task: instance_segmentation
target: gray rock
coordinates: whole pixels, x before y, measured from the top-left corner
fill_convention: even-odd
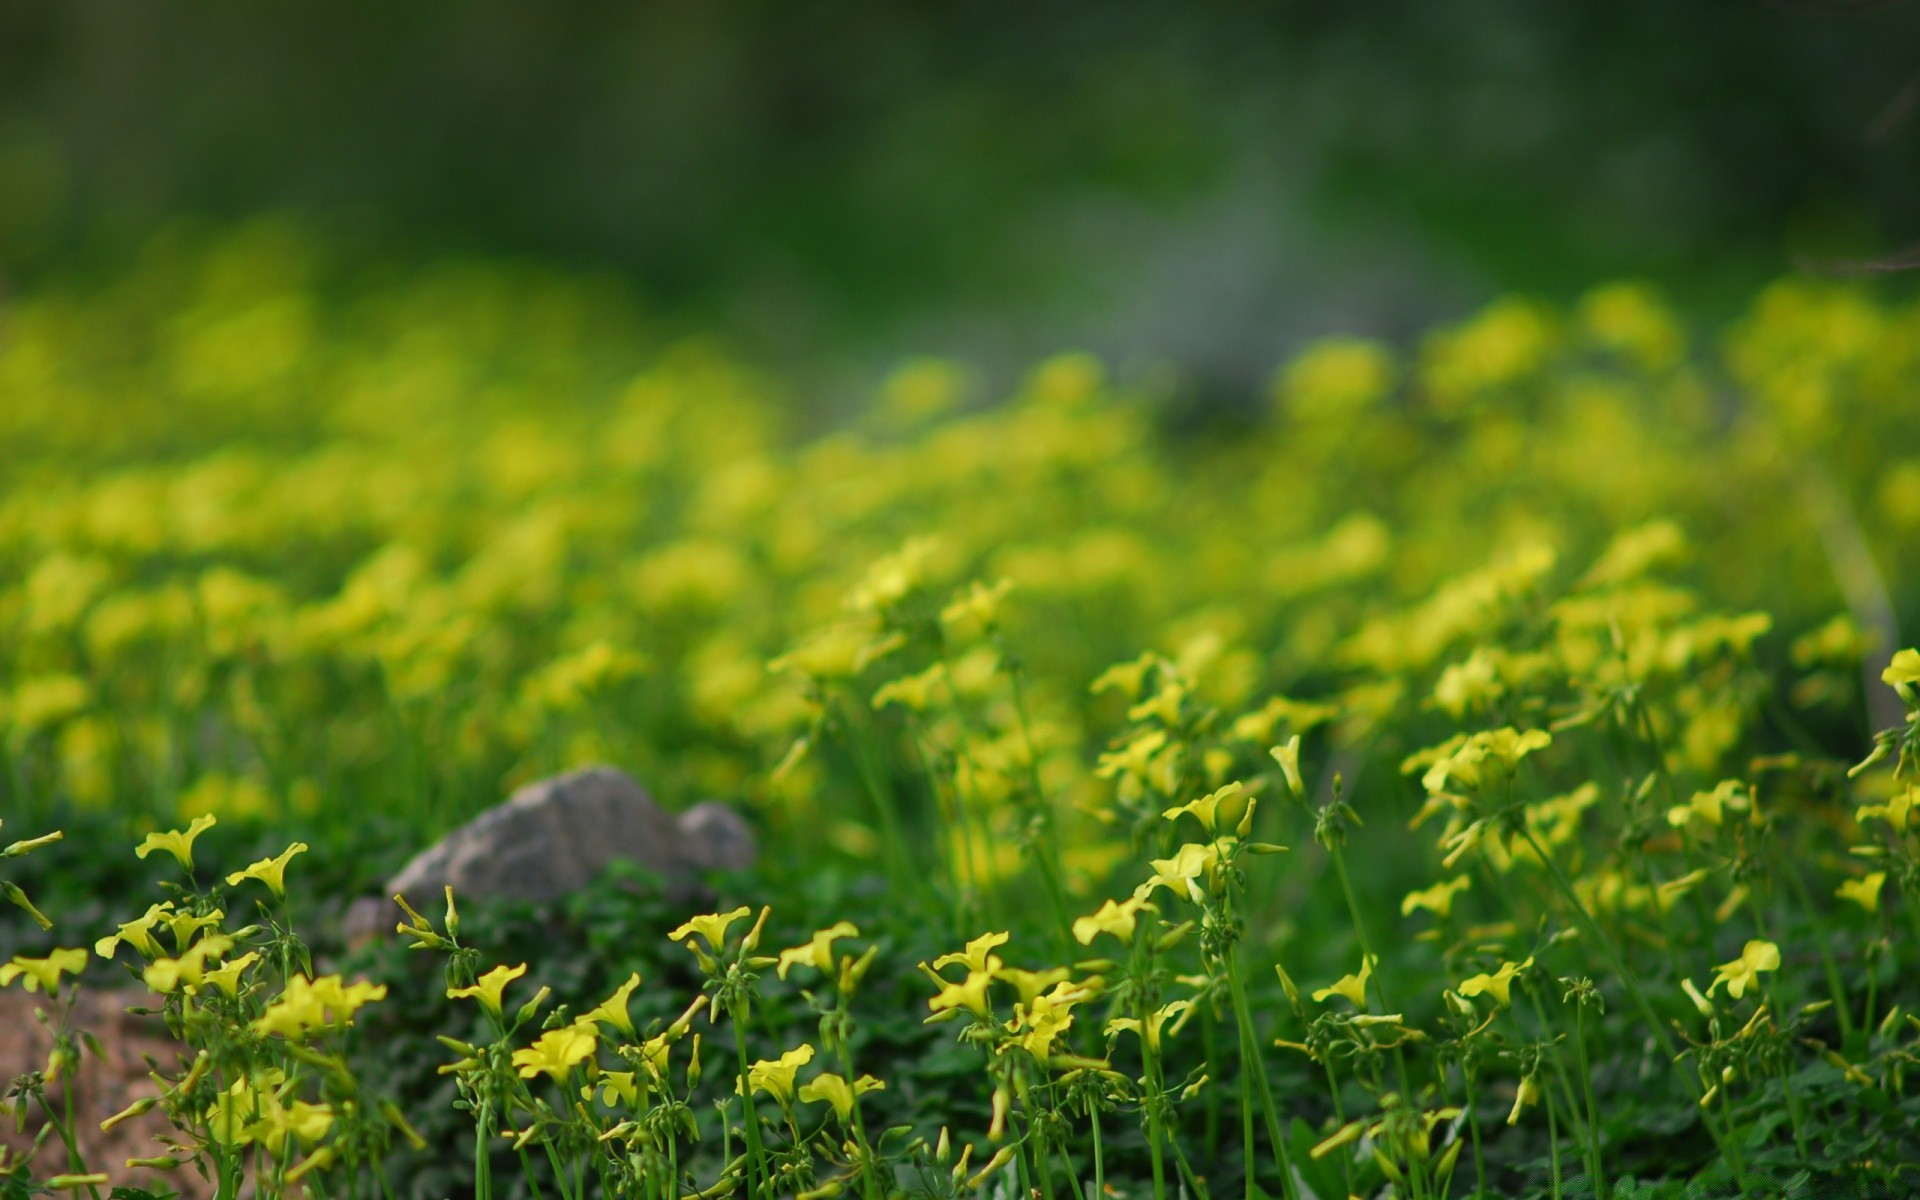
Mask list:
[[[348,911],[345,932],[350,943],[389,929],[402,914],[390,898],[398,893],[426,915],[439,914],[445,886],[452,885],[457,900],[504,897],[548,902],[583,888],[615,860],[626,860],[672,878],[704,870],[746,869],[757,856],[751,830],[737,813],[718,802],[702,802],[675,818],[629,775],[609,766],[597,766],[532,783],[414,857],[387,883],[382,898],[357,901]]]

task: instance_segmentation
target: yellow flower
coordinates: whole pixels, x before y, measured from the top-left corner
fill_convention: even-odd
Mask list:
[[[831,944],[841,937],[860,937],[859,929],[850,922],[840,921],[828,928],[816,932],[808,943],[781,951],[778,958],[777,973],[780,979],[786,979],[789,971],[795,965],[810,966],[823,973],[831,973],[835,967]]]
[[[990,586],[975,580],[951,602],[942,609],[940,616],[941,622],[955,632],[963,632],[976,625],[981,631],[989,631],[996,627],[1001,603],[1014,586],[1012,579],[1002,577]]]
[[[1102,982],[1097,978],[1082,984],[1070,984],[1063,979],[1057,980],[1051,992],[1030,994],[1006,1028],[1018,1035],[1017,1042],[1038,1060],[1045,1061],[1051,1053],[1053,1044],[1073,1023],[1072,1007],[1094,996]]]
[[[1251,811],[1256,800],[1243,783],[1237,781],[1228,783],[1210,794],[1183,805],[1166,809],[1163,813],[1165,820],[1176,821],[1182,814],[1191,814],[1211,833],[1220,834],[1222,824],[1232,827]],[[1222,806],[1226,807],[1226,813],[1221,812]]]
[[[303,1040],[310,1032],[336,1025],[350,1024],[353,1016],[364,1004],[385,999],[387,986],[363,982],[348,985],[336,974],[310,980],[297,974],[289,979],[281,997],[271,1004],[253,1024],[254,1031],[264,1036],[277,1033],[291,1041]]]
[[[208,934],[175,958],[160,958],[148,964],[143,971],[143,979],[149,988],[161,994],[169,994],[184,984],[197,987],[202,981],[208,959],[223,957],[232,946],[231,938],[218,934]]]
[[[1490,975],[1484,973],[1471,977],[1460,984],[1458,991],[1460,995],[1470,997],[1485,994],[1491,995],[1501,1007],[1508,1007],[1511,1003],[1510,993],[1513,981],[1520,972],[1532,966],[1535,959],[1530,956],[1520,963],[1504,962],[1496,972]]]
[[[814,1051],[812,1045],[803,1045],[784,1054],[777,1060],[760,1060],[749,1067],[748,1084],[754,1091],[768,1093],[783,1108],[790,1106],[795,1096],[794,1082],[798,1069],[813,1059]]]
[[[604,1071],[599,1074],[595,1083],[581,1087],[581,1098],[591,1101],[597,1089],[600,1094],[601,1102],[612,1108],[621,1101],[631,1108],[639,1108],[643,1088],[637,1081],[635,1072],[626,1071]]]
[[[962,1008],[982,1017],[988,1016],[987,994],[994,977],[989,971],[970,971],[965,980],[957,983],[941,979],[941,989],[929,1002],[929,1009],[936,1014]],[[990,960],[997,966],[999,959]]]
[[[602,1003],[581,1016],[581,1022],[596,1022],[610,1026],[631,1038],[637,1036],[628,1008],[631,995],[642,980],[636,971]]]
[[[1155,874],[1135,892],[1136,897],[1144,897],[1158,887],[1165,887],[1183,898],[1194,899],[1198,885],[1194,882],[1211,871],[1219,862],[1220,848],[1218,843],[1189,843],[1180,847],[1171,859],[1149,860]]]
[[[1515,1101],[1506,1122],[1510,1126],[1516,1124],[1523,1108],[1539,1102],[1539,1087],[1533,1076],[1529,1075],[1522,1080],[1517,1090]]]
[[[1730,996],[1736,999],[1741,998],[1749,986],[1757,984],[1759,973],[1777,970],[1782,962],[1778,947],[1771,942],[1755,939],[1747,942],[1740,958],[1715,967],[1715,979],[1708,989],[1708,995],[1712,995],[1720,986],[1725,985]]]
[[[1858,880],[1845,881],[1836,888],[1836,896],[1853,901],[1869,913],[1876,913],[1879,908],[1881,894],[1886,877],[1886,872],[1873,872]]]
[[[1138,914],[1143,910],[1154,911],[1154,906],[1137,896],[1121,902],[1106,900],[1094,914],[1078,918],[1073,922],[1072,933],[1081,945],[1090,945],[1093,939],[1101,933],[1111,934],[1123,942],[1130,942],[1134,935]]]
[[[1884,682],[1891,686],[1896,686],[1920,682],[1920,650],[1908,648],[1897,652],[1881,676]]]
[[[223,910],[215,910],[209,913],[198,914],[182,911],[174,911],[166,914],[165,919],[177,950],[183,951],[188,948],[195,936],[205,929],[217,929],[225,917]]]
[[[1856,813],[1856,821],[1863,823],[1870,819],[1884,820],[1895,832],[1905,832],[1909,824],[1915,804],[1916,790],[1911,787],[1885,804],[1860,806]]]
[[[1403,898],[1402,907],[1403,916],[1410,915],[1418,909],[1426,909],[1443,918],[1448,916],[1455,896],[1470,887],[1469,876],[1461,875],[1451,880],[1442,882],[1424,890],[1412,892]]]
[[[950,965],[965,965],[970,972],[991,972],[1000,968],[1001,960],[989,952],[1011,940],[1009,933],[1003,931],[986,933],[970,941],[963,952],[944,955],[934,961],[933,968],[937,972]]]
[[[1724,780],[1711,792],[1697,791],[1686,804],[1670,808],[1667,815],[1668,823],[1675,828],[1684,827],[1696,818],[1716,828],[1723,823],[1725,809],[1742,810],[1748,808],[1750,801],[1744,793],[1744,786],[1739,780]]]
[[[135,851],[137,857],[143,860],[156,850],[162,850],[174,856],[183,868],[189,872],[193,871],[192,844],[201,833],[215,825],[217,818],[209,814],[194,819],[185,831],[173,831],[165,833],[150,833]]]
[[[716,955],[723,950],[727,928],[738,920],[750,915],[751,907],[744,905],[728,913],[695,916],[668,934],[671,941],[683,942],[696,933],[705,940]]]
[[[17,978],[24,978],[24,989],[30,993],[44,989],[49,996],[53,995],[63,974],[77,975],[83,971],[88,957],[85,949],[56,949],[44,958],[31,958],[19,955],[0,967],[0,987],[8,986]]]
[[[1280,766],[1288,786],[1295,796],[1304,798],[1306,794],[1299,764],[1300,735],[1296,733],[1285,743],[1271,748],[1270,754]]]
[[[885,1089],[885,1083],[867,1074],[850,1083],[838,1074],[826,1072],[798,1089],[798,1098],[805,1102],[824,1102],[830,1105],[838,1118],[844,1122],[850,1119],[857,1097],[875,1091]]]
[[[285,869],[292,858],[310,848],[305,842],[294,842],[279,856],[256,861],[245,869],[228,875],[225,880],[229,886],[237,886],[243,879],[253,879],[265,884],[276,897],[285,898],[284,875]]]
[[[943,664],[937,663],[923,671],[888,682],[875,691],[871,703],[874,709],[879,710],[891,705],[899,705],[915,712],[924,712],[932,705],[934,688],[946,680],[946,671]]]
[[[1110,779],[1122,774],[1144,779],[1149,773],[1153,759],[1167,744],[1169,735],[1163,730],[1154,730],[1135,737],[1122,748],[1100,755],[1095,772],[1097,778]]]
[[[284,1154],[290,1139],[297,1138],[302,1145],[310,1146],[324,1136],[332,1127],[334,1116],[331,1106],[295,1100],[291,1105],[283,1105],[277,1102],[263,1104],[261,1117],[250,1130],[253,1138],[278,1156]]]
[[[1178,1016],[1182,1019],[1175,1022],[1172,1032],[1177,1032],[1185,1023],[1185,1016],[1192,1008],[1191,1000],[1172,1001],[1147,1016],[1145,1042],[1150,1051],[1157,1052],[1161,1045],[1163,1028],[1168,1020]],[[1141,1022],[1136,1018],[1113,1018],[1108,1021],[1106,1027],[1109,1037],[1114,1037],[1123,1032],[1129,1032],[1141,1037]]]
[[[584,1021],[544,1032],[530,1047],[513,1052],[512,1063],[522,1078],[530,1078],[544,1072],[557,1083],[563,1082],[568,1072],[592,1056],[596,1047],[597,1031],[593,1024]]]
[[[120,943],[128,944],[149,959],[161,956],[163,951],[153,933],[154,926],[171,910],[171,903],[162,902],[150,906],[143,916],[120,925],[116,934],[104,937],[95,942],[94,951],[100,958],[112,959]]]
[[[1152,716],[1163,725],[1170,727],[1178,726],[1180,707],[1188,692],[1187,685],[1177,680],[1167,679],[1155,694],[1130,707],[1128,711],[1129,719],[1138,722]]]
[[[497,1017],[502,1014],[502,997],[505,988],[510,982],[527,974],[527,965],[523,963],[514,967],[498,966],[478,978],[473,986],[447,989],[447,998],[475,998],[488,1013]]]
[[[1372,958],[1365,958],[1359,973],[1347,975],[1328,987],[1315,990],[1312,998],[1317,1002],[1323,1002],[1335,994],[1341,995],[1362,1012],[1366,1009],[1366,985],[1372,974]]]
[[[1037,971],[1002,967],[993,972],[996,978],[1013,984],[1020,996],[1021,1003],[1031,1003],[1043,990],[1064,982],[1070,974],[1067,968],[1060,967]]]
[[[217,987],[229,997],[236,997],[241,973],[259,959],[259,954],[251,951],[226,963],[219,969],[204,971],[203,982]]]
[[[1146,673],[1163,660],[1151,652],[1146,652],[1134,660],[1108,667],[1090,685],[1090,692],[1096,695],[1107,690],[1118,690],[1129,697],[1137,697],[1142,689]]]

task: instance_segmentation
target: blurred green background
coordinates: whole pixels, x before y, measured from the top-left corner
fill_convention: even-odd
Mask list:
[[[180,222],[289,212],[330,238],[347,260],[390,264],[456,255],[527,257],[622,276],[643,308],[665,324],[710,331],[772,362],[870,371],[904,353],[956,353],[993,371],[1072,344],[1127,362],[1175,362],[1202,393],[1241,394],[1307,338],[1334,331],[1404,337],[1515,289],[1563,300],[1600,278],[1648,277],[1702,320],[1718,320],[1801,257],[1876,256],[1920,236],[1920,8],[1910,4],[1467,0],[1289,4],[1100,2],[893,4],[120,3],[0,1],[0,270],[15,288],[48,273],[111,271],[154,232]]]

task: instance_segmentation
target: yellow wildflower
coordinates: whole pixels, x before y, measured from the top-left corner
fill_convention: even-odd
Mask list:
[[[1158,887],[1164,887],[1185,898],[1197,899],[1198,885],[1195,881],[1208,874],[1219,863],[1220,847],[1217,843],[1189,843],[1180,847],[1170,859],[1149,860],[1155,873],[1135,891],[1135,895],[1142,898]]]
[[[1366,1009],[1366,985],[1372,974],[1372,958],[1363,958],[1363,963],[1358,973],[1346,975],[1332,985],[1315,991],[1312,998],[1317,1002],[1324,1002],[1335,994],[1341,995],[1362,1012]]]
[[[789,971],[795,965],[811,966],[824,974],[834,971],[833,942],[839,938],[860,936],[858,928],[848,921],[839,921],[827,929],[816,931],[808,943],[781,951],[778,960],[777,973],[780,979],[786,979]]]
[[[1090,945],[1093,939],[1101,933],[1111,934],[1123,942],[1130,942],[1134,935],[1138,914],[1143,910],[1153,911],[1153,906],[1142,898],[1135,896],[1121,902],[1106,900],[1094,914],[1078,918],[1073,922],[1072,933],[1081,945]]]
[[[1505,1123],[1511,1125],[1516,1124],[1523,1108],[1531,1104],[1538,1104],[1540,1094],[1539,1087],[1534,1076],[1529,1075],[1523,1078],[1517,1090],[1514,1104]]]
[[[1863,823],[1871,819],[1883,820],[1896,832],[1905,832],[1910,822],[1915,804],[1916,790],[1911,787],[1883,805],[1867,805],[1858,807],[1855,821]]]
[[[16,954],[8,963],[0,966],[0,987],[8,986],[17,978],[24,978],[24,989],[30,993],[43,989],[50,996],[56,992],[62,974],[78,975],[84,970],[88,957],[85,949],[56,949],[46,956],[38,959]]]
[[[864,1075],[850,1083],[838,1074],[826,1072],[798,1089],[798,1098],[805,1102],[827,1102],[841,1121],[849,1120],[858,1096],[886,1088],[885,1083],[870,1075]]]
[[[1443,918],[1448,916],[1455,896],[1470,887],[1469,876],[1461,875],[1426,889],[1409,893],[1402,899],[1402,916],[1407,916],[1419,909],[1425,909]]]
[[[1168,744],[1168,734],[1163,730],[1153,730],[1135,737],[1122,748],[1100,755],[1095,770],[1096,777],[1110,779],[1122,774],[1144,779],[1149,773],[1153,759]]]
[[[232,946],[231,938],[218,934],[208,934],[175,958],[160,958],[148,964],[143,971],[143,979],[149,988],[161,994],[169,994],[184,984],[196,987],[202,982],[209,958],[222,958]]]
[[[203,983],[217,987],[229,997],[237,996],[240,974],[259,959],[258,953],[251,951],[231,960],[218,969],[204,971]]]
[[[724,914],[710,914],[692,918],[668,934],[669,939],[681,943],[696,934],[704,939],[716,955],[723,950],[728,926],[752,913],[751,907],[743,906]]]
[[[1117,690],[1130,697],[1140,696],[1146,673],[1164,660],[1151,652],[1145,652],[1135,660],[1110,666],[1092,681],[1089,691],[1098,694],[1107,690]]]
[[[1760,972],[1776,971],[1782,962],[1778,947],[1771,942],[1755,939],[1747,942],[1739,959],[1715,967],[1715,979],[1708,989],[1708,995],[1712,995],[1723,983],[1734,1000],[1741,998],[1748,987],[1757,984]]]
[[[1288,787],[1296,797],[1304,798],[1306,794],[1299,764],[1300,736],[1297,732],[1284,744],[1271,748],[1270,754],[1281,767]]]
[[[1219,834],[1223,825],[1232,829],[1255,805],[1255,798],[1243,783],[1235,781],[1226,784],[1204,797],[1164,810],[1163,816],[1166,820],[1175,821],[1183,814],[1192,814],[1210,833]]]
[[[597,1029],[591,1022],[583,1021],[544,1032],[530,1047],[514,1051],[511,1060],[521,1078],[529,1079],[544,1072],[557,1083],[562,1082],[572,1069],[593,1056],[596,1045]]]
[[[992,950],[1010,941],[1010,934],[1003,931],[986,933],[970,941],[962,952],[944,955],[934,961],[933,970],[939,971],[950,965],[965,965],[970,972],[993,972],[1001,966],[1001,959],[991,954]]]
[[[1002,967],[993,972],[996,978],[1013,984],[1020,997],[1022,1003],[1030,1003],[1047,988],[1064,983],[1070,973],[1067,968],[1059,967],[1039,971]]]
[[[153,933],[154,926],[171,910],[171,903],[163,902],[151,905],[143,916],[119,925],[117,933],[101,938],[95,943],[94,950],[99,957],[111,959],[121,943],[132,946],[142,955],[151,959],[162,955],[163,951]]]
[[[1871,873],[1860,879],[1842,882],[1836,889],[1836,896],[1852,901],[1869,913],[1878,912],[1884,883],[1887,876],[1885,871]]]
[[[514,967],[498,966],[478,978],[473,986],[447,989],[447,998],[475,998],[488,1013],[496,1017],[502,1014],[502,996],[505,988],[510,982],[527,974],[528,966],[524,963]]]
[[[1511,1005],[1511,986],[1518,974],[1533,965],[1534,959],[1530,956],[1521,962],[1503,962],[1499,969],[1491,975],[1484,973],[1471,977],[1460,984],[1458,992],[1461,996],[1470,997],[1486,994],[1491,995],[1502,1008]]]
[[[594,1083],[583,1086],[580,1093],[583,1100],[592,1100],[596,1091],[600,1093],[601,1102],[612,1108],[620,1101],[632,1108],[638,1108],[643,1090],[633,1071],[602,1071]]]
[[[1668,823],[1675,828],[1683,827],[1697,819],[1716,828],[1723,823],[1725,810],[1746,810],[1750,805],[1749,797],[1745,793],[1745,785],[1737,780],[1723,780],[1711,792],[1697,791],[1686,804],[1672,807],[1667,814]]]
[[[229,874],[226,878],[228,886],[237,886],[243,879],[254,879],[266,885],[276,898],[285,898],[284,875],[285,869],[292,858],[310,848],[305,842],[294,842],[279,856],[263,859],[255,862],[243,870]]]
[[[795,1078],[800,1067],[813,1059],[814,1051],[813,1046],[805,1044],[785,1053],[777,1060],[760,1060],[749,1067],[748,1084],[755,1092],[765,1092],[784,1108],[791,1105],[795,1097]]]
[[[946,681],[946,669],[944,664],[937,663],[923,671],[890,681],[875,691],[871,703],[874,709],[879,710],[891,705],[898,705],[916,712],[924,712],[933,704],[934,688]]]
[[[1908,685],[1920,682],[1920,650],[1908,648],[1897,652],[1882,673],[1881,679],[1890,686]]]
[[[297,974],[289,979],[280,998],[268,1006],[251,1027],[262,1036],[278,1033],[291,1041],[299,1041],[312,1031],[336,1025],[350,1024],[356,1011],[368,1003],[385,999],[387,986],[363,982],[347,984],[336,974],[310,980]]]
[[[987,994],[994,977],[989,971],[970,971],[962,982],[951,982],[940,978],[941,989],[929,1002],[929,1008],[936,1014],[964,1008],[978,1016],[988,1016]],[[996,964],[1000,962],[997,958],[992,960]]]
[[[1149,1050],[1157,1052],[1161,1044],[1163,1027],[1170,1018],[1181,1017],[1174,1025],[1172,1032],[1177,1032],[1185,1023],[1185,1016],[1192,1008],[1192,1002],[1188,1000],[1177,1000],[1169,1003],[1149,1014],[1146,1023],[1145,1041]],[[1141,1037],[1141,1023],[1136,1017],[1111,1018],[1106,1026],[1109,1037],[1114,1037],[1123,1032],[1129,1032]]]
[[[197,817],[186,830],[150,833],[135,851],[137,857],[143,860],[156,850],[164,851],[174,856],[183,868],[190,873],[193,869],[192,844],[201,833],[215,825],[216,819],[212,814]]]
[[[597,1007],[583,1014],[579,1020],[583,1022],[596,1022],[610,1026],[631,1038],[637,1035],[628,1007],[632,994],[642,979],[636,971],[606,999]]]

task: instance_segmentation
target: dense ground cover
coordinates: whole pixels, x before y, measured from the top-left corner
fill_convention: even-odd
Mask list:
[[[1076,355],[1041,363],[1013,397],[977,398],[952,363],[907,363],[856,421],[826,434],[796,430],[774,384],[706,345],[655,346],[605,289],[516,269],[465,264],[394,282],[339,281],[299,238],[267,224],[212,240],[171,239],[113,283],[14,299],[0,340],[0,784],[15,902],[0,925],[8,982],[45,988],[57,1024],[76,984],[144,986],[186,1048],[155,1075],[179,1142],[152,1154],[263,1194],[925,1194],[1393,1196],[1905,1193],[1920,1162],[1911,1094],[1920,856],[1910,819],[1918,659],[1892,653],[1920,554],[1920,315],[1841,288],[1782,283],[1705,348],[1643,287],[1603,286],[1566,312],[1508,300],[1410,350],[1333,340],[1285,365],[1257,417],[1176,423],[1158,395]],[[717,795],[745,806],[761,830],[762,867],[713,880],[704,918],[627,873],[550,912],[413,897],[420,916],[394,945],[345,950],[339,911],[416,847],[529,778],[593,760],[626,765],[672,805]],[[60,1063],[16,1085],[28,1126],[64,1138]],[[57,1153],[3,1185],[105,1186]]]

